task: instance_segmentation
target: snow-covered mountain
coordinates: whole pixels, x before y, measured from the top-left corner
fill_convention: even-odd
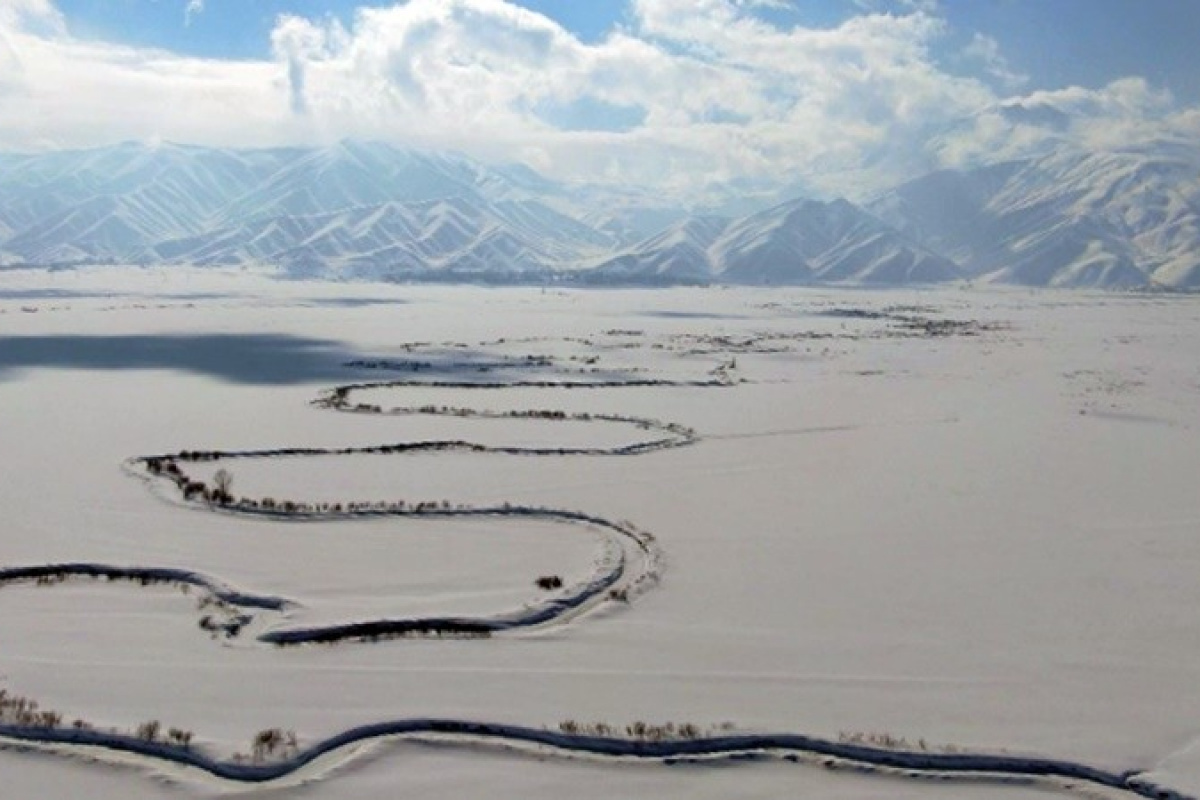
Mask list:
[[[955,261],[968,275],[1023,285],[1114,288],[1153,284],[1176,288],[1200,288],[1200,150],[1162,144],[1150,149],[1089,153],[1059,150],[1038,158],[972,170],[936,172],[906,184],[867,205],[871,211],[909,237]]]
[[[436,277],[490,277],[494,279],[527,277],[607,251],[611,244],[606,236],[534,200],[502,200],[490,204],[469,196],[454,196],[407,202],[393,201],[323,213],[258,217],[196,236],[164,241],[150,249],[155,261],[201,265],[275,264],[295,274],[333,274],[346,277],[401,278]]]
[[[413,253],[438,255],[438,267],[459,245],[465,258],[490,250],[480,240],[494,238],[490,252],[522,248],[503,244],[504,234],[529,238],[535,252],[574,258],[613,246],[612,238],[553,211],[534,199],[554,185],[523,169],[493,170],[459,156],[419,153],[379,144],[344,142],[325,148],[234,151],[164,145],[125,144],[100,150],[3,157],[0,161],[0,252],[6,261],[39,264],[92,261],[239,263],[247,261],[314,264],[313,256],[335,259],[330,266],[355,257],[366,258],[393,244],[412,245]],[[381,225],[375,233],[362,229],[375,221]],[[400,218],[408,218],[408,228],[396,226]],[[341,222],[352,229],[339,232]]]
[[[7,156],[0,160],[0,228],[10,232],[0,239],[0,251],[13,259],[38,264],[91,260],[126,259],[136,257],[148,243],[202,231],[210,218],[272,174],[289,155],[288,151],[255,151],[242,153],[167,145],[155,147],[126,144],[98,150],[64,152],[30,156]]]
[[[902,234],[844,199],[828,203],[799,199],[736,220],[710,216],[691,216],[586,273],[590,279],[599,282],[667,283],[716,281],[743,284],[804,284],[825,283],[892,284],[939,282],[961,277],[955,264],[906,239]]]
[[[409,150],[379,143],[347,141],[326,147],[228,150],[165,144],[124,144],[102,149],[29,155],[0,155],[0,264],[51,265],[110,262],[213,265],[272,265],[298,276],[440,280],[523,281],[567,280],[588,283],[907,284],[980,277],[1032,285],[1117,287],[1152,284],[1200,289],[1200,157],[1192,146],[1168,145],[1128,152],[1080,153],[1060,149],[1030,160],[970,170],[936,172],[901,186],[862,208],[845,201],[793,200],[738,217],[689,209],[641,189],[559,184],[523,166],[488,166],[459,155]]]

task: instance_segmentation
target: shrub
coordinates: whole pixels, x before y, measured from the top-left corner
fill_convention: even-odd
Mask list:
[[[151,720],[143,723],[138,726],[135,732],[137,738],[150,742],[156,741],[161,729],[161,723],[156,720]]]
[[[233,475],[227,470],[223,468],[218,470],[213,476],[214,498],[233,498],[231,493],[233,482]]]
[[[270,728],[258,732],[252,741],[252,759],[257,762],[265,760],[268,756],[279,755],[284,758],[294,757],[299,748],[297,736],[293,731],[284,731],[278,728]]]
[[[167,736],[170,742],[186,749],[190,747],[193,736],[192,732],[173,727],[169,729]]]
[[[545,575],[537,578],[535,584],[540,588],[547,591],[558,589],[563,586],[563,581],[561,577],[557,575]]]

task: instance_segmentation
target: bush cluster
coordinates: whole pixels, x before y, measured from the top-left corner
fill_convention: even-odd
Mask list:
[[[639,741],[655,742],[689,740],[700,738],[703,732],[700,727],[692,723],[677,724],[672,722],[657,724],[637,721],[620,729],[603,722],[581,723],[569,718],[559,724],[559,730],[571,736],[591,736],[607,738],[619,737]]]
[[[32,728],[55,729],[63,727],[63,716],[59,712],[39,709],[37,702],[0,688],[0,724],[21,727]],[[131,734],[135,738],[148,742],[160,742],[184,749],[189,749],[193,738],[193,732],[175,727],[168,728],[164,737],[162,724],[155,719],[139,724]],[[81,719],[76,719],[69,725],[73,730],[87,731],[94,730],[94,726]],[[114,730],[113,735],[122,735]]]

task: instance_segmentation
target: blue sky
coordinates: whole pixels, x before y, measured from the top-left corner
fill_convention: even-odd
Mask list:
[[[1200,36],[1200,4],[1189,0],[952,0],[941,4],[938,12],[949,22],[948,36],[939,44],[940,56],[953,66],[953,53],[979,33],[995,39],[1012,67],[1029,78],[1029,86],[1047,89],[1076,85],[1094,88],[1126,75],[1141,75],[1190,103],[1200,100],[1200,59],[1196,54]],[[349,25],[361,3],[350,0],[203,0],[202,10],[187,14],[188,0],[61,0],[58,4],[74,34],[113,41],[164,48],[182,53],[221,58],[263,58],[270,54],[270,33],[279,14],[294,14],[313,18],[334,17]],[[622,0],[525,0],[519,4],[550,17],[586,41],[596,41],[628,20],[628,4]],[[873,5],[886,10],[903,10],[903,5],[849,0],[794,0],[778,8],[761,10],[762,17],[782,25],[833,26]]]
[[[334,17],[349,25],[358,8],[367,4],[350,0],[204,0],[199,9],[188,14],[188,0],[62,0],[57,5],[66,17],[72,32],[82,35],[133,44],[156,46],[194,55],[231,58],[262,58],[270,53],[270,33],[279,14],[292,14],[315,18]],[[554,19],[586,40],[595,41],[620,23],[626,12],[625,3],[612,0],[542,0],[520,4]]]
[[[959,0],[945,5],[946,16],[960,35],[980,32],[996,38],[1013,66],[1030,75],[1032,84],[1045,89],[1074,85],[1096,88],[1122,76],[1139,75],[1174,92],[1182,100],[1195,103],[1200,97],[1200,62],[1196,50],[1200,37],[1200,4],[1190,0]]]
[[[485,160],[519,161],[556,177],[601,182],[636,182],[683,194],[724,186],[798,185],[814,193],[858,197],[929,169],[1023,157],[1062,147],[1096,149],[1200,142],[1200,1],[1175,0],[407,0],[366,6],[337,0],[0,0],[0,151],[97,146],[130,139],[239,147],[324,143],[352,136],[421,147],[454,148]]]

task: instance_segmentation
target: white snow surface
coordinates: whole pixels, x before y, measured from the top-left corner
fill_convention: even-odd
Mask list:
[[[561,291],[287,282],[241,271],[108,269],[0,272],[1,567],[73,560],[196,569],[245,590],[299,601],[296,620],[511,609],[539,597],[533,578],[551,571],[583,580],[603,554],[600,539],[583,527],[503,521],[263,522],[183,506],[125,472],[126,458],[184,450],[359,445],[455,431],[453,418],[360,417],[310,406],[323,388],[408,375],[344,366],[354,360],[427,358],[448,369],[466,359],[591,353],[633,375],[699,378],[733,358],[735,386],[584,389],[384,389],[373,402],[630,414],[694,427],[698,443],[637,456],[526,457],[460,453],[229,463],[237,488],[308,498],[429,498],[555,506],[633,522],[656,536],[667,558],[662,584],[627,605],[613,604],[549,631],[477,641],[399,641],[279,650],[245,641],[215,642],[197,627],[193,601],[174,590],[99,583],[0,587],[0,686],[97,725],[129,728],[148,718],[194,730],[200,746],[228,755],[265,727],[293,728],[304,742],[373,720],[426,715],[554,727],[561,721],[734,723],[740,730],[812,733],[879,732],[973,749],[1071,758],[1115,770],[1137,769],[1178,790],[1200,793],[1200,495],[1194,488],[1200,460],[1200,299],[1187,296],[953,289],[888,291],[748,289]],[[1049,796],[1047,787],[913,781],[775,762],[673,767],[550,759],[496,750],[388,742],[348,756],[306,785],[249,791],[267,797],[639,797],[1026,798]],[[5,797],[196,798],[223,795],[230,787],[145,765],[112,766],[59,755],[0,751]],[[470,420],[458,433],[495,442],[589,441],[573,423],[557,433],[503,420]],[[894,315],[985,324],[974,336],[905,336]],[[594,442],[623,442],[628,432],[597,425]]]

